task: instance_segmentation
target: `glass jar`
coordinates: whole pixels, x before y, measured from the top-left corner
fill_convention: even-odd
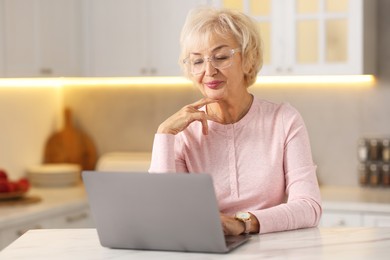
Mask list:
[[[382,167],[382,184],[385,186],[390,186],[390,164],[383,164]]]
[[[390,139],[383,139],[382,142],[382,161],[385,162],[390,162]]]
[[[380,169],[376,163],[372,163],[369,165],[370,185],[374,186],[378,186],[380,183],[381,182]]]
[[[358,140],[358,146],[357,150],[358,154],[357,153],[359,162],[363,162],[367,161],[368,157],[368,145],[366,139],[362,138]]]
[[[362,163],[360,165],[359,163],[358,169],[359,179],[359,183],[364,186],[369,184],[369,172],[367,167],[366,164]]]
[[[380,149],[379,143],[377,139],[370,139],[369,142],[369,159],[372,161],[376,161],[380,159],[379,147]]]

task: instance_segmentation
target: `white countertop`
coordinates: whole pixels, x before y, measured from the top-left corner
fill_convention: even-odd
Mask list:
[[[390,243],[390,228],[312,228],[259,235],[253,235],[250,241],[228,254],[213,254],[131,250],[112,249],[101,247],[95,229],[62,229],[30,230],[6,248],[0,252],[0,258],[9,260],[16,259],[55,259],[59,260],[64,259],[140,259],[245,259],[334,259],[388,259]]]
[[[365,187],[321,186],[322,205],[324,210],[337,210],[348,211],[365,212],[390,213],[390,187],[386,188],[380,187],[376,188],[370,187]]]

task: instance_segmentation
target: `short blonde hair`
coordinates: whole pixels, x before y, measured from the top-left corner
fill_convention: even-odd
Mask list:
[[[258,28],[254,20],[248,16],[238,11],[227,9],[218,9],[211,7],[200,7],[190,11],[182,28],[180,40],[181,52],[179,60],[179,64],[188,78],[190,75],[183,61],[189,54],[189,50],[190,46],[199,41],[199,37],[205,37],[205,39],[210,39],[215,34],[227,38],[233,37],[240,46],[242,55],[243,66],[248,69],[244,76],[247,87],[253,84],[263,64],[262,45]]]

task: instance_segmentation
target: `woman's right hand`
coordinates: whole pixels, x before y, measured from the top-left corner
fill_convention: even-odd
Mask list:
[[[208,135],[208,127],[207,120],[212,120],[216,121],[217,119],[209,115],[203,111],[198,110],[205,105],[216,102],[218,101],[208,98],[203,98],[193,103],[185,106],[166,120],[158,127],[157,133],[171,134],[175,135],[187,128],[192,122],[196,121],[200,121],[202,124],[202,130],[203,134]]]

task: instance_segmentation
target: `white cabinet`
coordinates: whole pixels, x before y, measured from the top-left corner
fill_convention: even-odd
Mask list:
[[[264,43],[264,66],[260,74],[265,75],[302,74],[366,74],[375,72],[376,40],[375,26],[376,0],[263,0],[259,1],[249,0],[213,0],[215,5],[241,10],[253,17],[258,23]]]
[[[81,2],[78,0],[0,0],[1,21],[0,22],[0,49],[2,64],[0,64],[0,74],[4,77],[26,77],[49,76],[78,76],[82,75],[82,59],[81,48],[82,44],[81,15]]]
[[[27,221],[23,221],[13,226],[10,226],[0,230],[0,250],[1,250],[22,235],[27,231],[31,229],[50,229],[57,228],[55,229],[70,228],[91,228],[95,227],[92,217],[90,213],[89,207],[83,206],[78,208],[74,208],[70,210],[65,209],[55,214],[47,214],[43,217],[38,217],[32,218]]]
[[[179,38],[181,29],[188,11],[204,1],[197,0],[166,0],[162,1],[158,0],[86,0],[84,8],[85,30],[86,72],[87,76],[145,76],[149,75],[160,76],[176,76],[182,74],[178,65],[179,49]]]
[[[365,213],[363,217],[364,226],[371,227],[390,227],[390,213],[386,214],[381,214]]]
[[[366,227],[390,227],[390,213],[367,212],[365,211],[352,211],[330,210],[324,210],[323,214],[321,219],[320,226],[325,227],[359,227],[363,226]]]
[[[363,222],[362,221],[362,215],[358,212],[353,212],[331,211],[324,211],[321,220],[320,225],[323,227],[355,227],[362,226]]]

